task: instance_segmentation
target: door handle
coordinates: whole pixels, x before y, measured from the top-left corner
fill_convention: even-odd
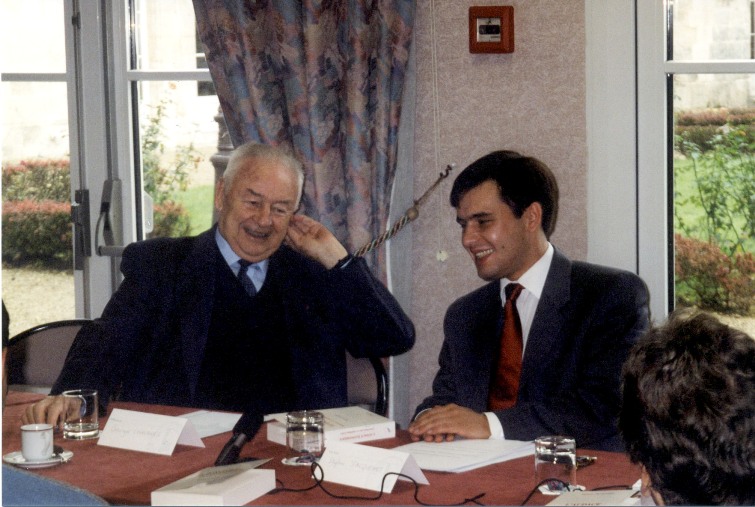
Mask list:
[[[122,210],[122,193],[121,180],[117,179],[109,179],[104,182],[100,208],[100,214],[97,221],[95,240],[95,248],[98,256],[121,256],[124,248],[122,244],[123,231]]]
[[[74,228],[74,270],[84,270],[84,259],[91,256],[91,235],[89,217],[90,219],[90,211],[89,194],[88,189],[75,190],[74,197],[74,201],[71,207],[71,215]]]

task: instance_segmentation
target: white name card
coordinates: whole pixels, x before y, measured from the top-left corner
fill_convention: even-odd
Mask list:
[[[115,408],[108,419],[105,427],[100,434],[98,445],[100,445],[164,455],[172,455],[177,444],[187,445],[197,447],[205,447],[192,423],[186,418],[161,415]]]
[[[381,488],[385,492],[390,493],[399,477],[395,474],[399,473],[412,478],[419,484],[430,484],[412,456],[408,453],[392,450],[345,442],[329,442],[327,447],[319,461],[323,476],[321,480],[347,485],[379,492]],[[315,471],[316,478],[319,472]]]

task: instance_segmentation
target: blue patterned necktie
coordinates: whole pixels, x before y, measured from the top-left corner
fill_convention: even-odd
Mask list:
[[[243,259],[239,259],[239,265],[240,267],[238,272],[237,277],[243,288],[244,288],[248,295],[252,297],[256,295],[257,291],[255,286],[251,279],[247,275],[247,271],[249,267],[252,263]]]

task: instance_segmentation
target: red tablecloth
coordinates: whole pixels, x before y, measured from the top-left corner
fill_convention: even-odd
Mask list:
[[[50,468],[33,470],[38,474],[64,481],[92,492],[115,504],[150,504],[150,493],[154,490],[203,468],[211,466],[230,435],[226,433],[204,438],[205,448],[177,446],[171,457],[99,446],[96,440],[72,441],[56,436],[55,443],[75,454],[70,462]],[[424,472],[431,484],[419,487],[417,495],[421,502],[437,505],[455,504],[484,493],[477,501],[485,505],[520,505],[535,485],[533,457],[526,457],[461,473]],[[367,500],[362,498],[376,496],[375,492],[324,482],[325,488],[333,494],[360,498],[334,498],[318,487],[304,492],[282,491],[265,495],[251,503],[261,505],[283,505],[384,504],[415,505],[415,488],[410,482],[398,481],[391,494],[383,494],[379,500]],[[612,486],[631,486],[639,477],[639,468],[631,464],[625,454],[588,451],[599,458],[595,464],[578,471],[578,482],[589,489]],[[262,467],[276,469],[276,478],[285,488],[302,489],[314,484],[309,468],[282,465],[281,460],[285,454],[285,447],[267,441],[264,426],[255,439],[244,447],[241,457],[273,458]],[[24,407],[41,396],[27,393],[9,392],[3,416],[3,455],[20,449],[20,417]],[[196,409],[118,402],[110,407],[169,415],[182,415]],[[399,430],[397,438],[369,443],[381,447],[390,448],[410,442],[407,432]],[[536,493],[527,504],[544,505],[553,498]],[[106,424],[107,418],[102,417],[101,428]]]

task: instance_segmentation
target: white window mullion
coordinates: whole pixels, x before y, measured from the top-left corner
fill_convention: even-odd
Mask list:
[[[638,148],[638,231],[639,273],[648,285],[651,296],[651,311],[655,321],[663,320],[668,312],[669,282],[669,234],[668,227],[667,136],[666,113],[668,105],[666,98],[666,72],[664,66],[666,59],[664,0],[637,0],[637,68],[638,90],[637,102]]]

